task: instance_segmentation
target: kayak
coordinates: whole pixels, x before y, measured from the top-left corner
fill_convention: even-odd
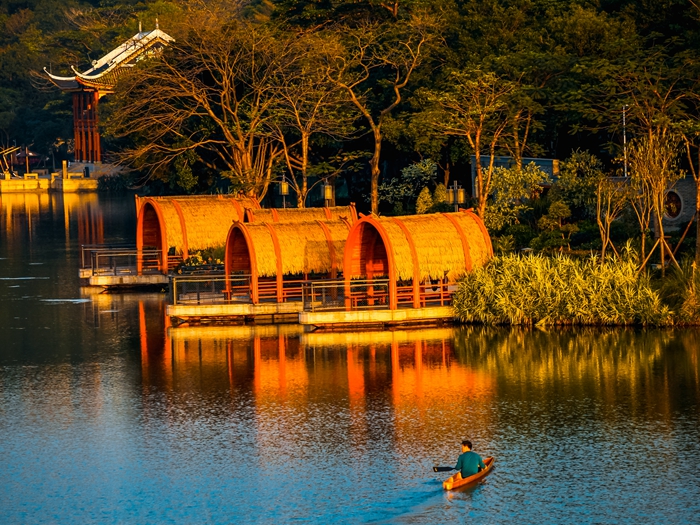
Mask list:
[[[492,469],[494,461],[494,457],[488,457],[483,460],[486,468],[473,475],[463,479],[455,480],[458,474],[451,476],[443,482],[443,488],[446,490],[454,490],[474,483],[485,477]]]

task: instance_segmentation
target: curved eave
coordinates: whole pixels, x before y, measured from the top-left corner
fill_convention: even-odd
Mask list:
[[[144,43],[136,43],[131,53],[125,54],[124,57],[116,59],[106,67],[102,66],[104,69],[95,74],[89,74],[94,70],[89,70],[84,73],[79,72],[74,66],[70,66],[78,79],[88,82],[95,82],[102,78],[111,74],[117,74],[119,69],[133,67],[133,63],[139,56],[147,52],[157,45],[166,46],[168,41],[162,38],[158,37]]]
[[[57,76],[52,74],[44,67],[44,71],[52,83],[62,90],[67,91],[79,91],[83,88],[78,82],[75,77],[67,77]]]

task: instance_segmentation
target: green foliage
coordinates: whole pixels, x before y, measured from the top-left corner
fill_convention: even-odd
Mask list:
[[[101,191],[113,193],[123,192],[132,187],[134,182],[132,178],[129,174],[115,174],[117,175],[103,176],[98,179],[98,190]]]
[[[551,192],[552,198],[561,200],[576,212],[582,218],[596,218],[596,192],[599,183],[605,176],[602,163],[599,159],[587,151],[575,150],[566,161],[561,162],[559,177]]]
[[[476,322],[488,324],[539,325],[641,325],[664,326],[672,323],[672,313],[669,307],[663,304],[659,293],[653,289],[649,276],[643,273],[638,275],[636,261],[630,259],[601,262],[598,258],[575,259],[562,255],[551,257],[536,255],[526,256],[505,255],[496,257],[485,266],[470,273],[459,285],[453,301],[457,315],[463,322]]]
[[[417,199],[416,206],[416,214],[422,214],[427,213],[433,205],[433,202],[430,191],[426,186],[421,191]]]
[[[213,269],[218,270],[222,270],[221,266],[224,264],[225,254],[225,246],[219,246],[217,247],[209,247],[195,252],[177,266],[176,272],[180,274],[190,271],[204,270],[205,269],[209,270]]]
[[[177,157],[174,163],[175,174],[170,180],[171,187],[180,189],[187,193],[194,189],[198,182],[198,178],[194,176],[192,169],[192,164],[197,160],[197,156],[192,151],[188,151]]]
[[[432,197],[433,203],[434,205],[441,204],[447,204],[448,200],[447,190],[444,184],[438,183]]]
[[[398,178],[393,178],[387,182],[380,184],[378,189],[380,202],[386,202],[392,204],[399,202],[406,203],[416,198],[419,190],[433,184],[437,174],[437,164],[430,159],[424,159],[417,163],[409,165],[401,170],[401,176]]]
[[[504,254],[511,253],[515,251],[515,239],[513,235],[500,235],[502,236],[492,238],[492,245],[495,253],[500,254]]]
[[[539,196],[543,184],[550,182],[549,176],[534,163],[530,163],[522,168],[516,166],[509,168],[496,167],[491,185],[491,191],[492,195],[490,204],[486,211],[485,222],[490,231],[500,231],[506,226],[517,223],[521,214],[527,210],[531,209],[530,202]]]
[[[543,250],[556,248],[560,249],[566,246],[570,248],[570,237],[579,230],[576,224],[565,223],[564,221],[571,216],[571,210],[563,201],[555,201],[550,204],[547,214],[541,217],[538,222],[538,227],[543,231],[532,243],[532,248]]]
[[[677,316],[680,322],[687,323],[698,323],[700,320],[700,272],[695,261],[687,258],[680,262],[680,267],[673,266],[673,269],[668,276],[664,279],[660,288],[660,293],[666,303],[677,312]]]

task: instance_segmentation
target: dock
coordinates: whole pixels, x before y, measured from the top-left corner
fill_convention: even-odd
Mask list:
[[[158,250],[145,250],[138,251],[134,245],[123,244],[119,245],[112,245],[99,244],[97,245],[81,245],[81,263],[78,276],[90,286],[99,287],[109,290],[154,289],[159,290],[167,290],[169,283],[169,276],[161,273],[159,269],[161,254]]]

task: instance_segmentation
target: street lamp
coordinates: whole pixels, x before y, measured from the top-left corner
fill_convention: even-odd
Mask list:
[[[626,112],[629,105],[625,104],[622,109],[623,109],[623,143],[624,165],[624,178],[628,177],[628,167],[627,148],[626,125]]]
[[[286,208],[286,196],[289,195],[289,183],[287,182],[285,177],[283,175],[283,179],[280,184],[279,192],[283,197],[283,208]]]
[[[453,183],[452,187],[447,189],[448,204],[454,205],[455,211],[459,211],[459,205],[465,204],[466,200],[466,193],[465,189],[458,185],[456,179]]]
[[[324,198],[326,202],[326,206],[329,207],[333,199],[333,197],[334,189],[332,185],[327,182],[326,182],[323,187],[324,191]]]

